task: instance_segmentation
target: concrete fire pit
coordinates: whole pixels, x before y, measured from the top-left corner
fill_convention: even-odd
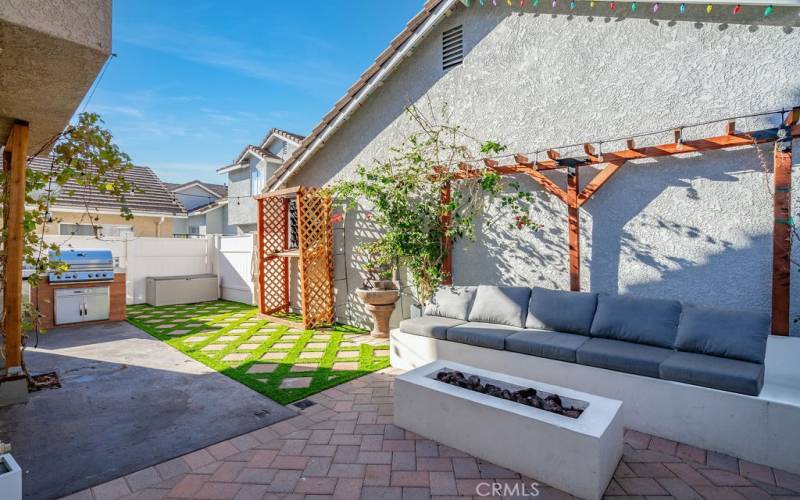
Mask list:
[[[622,455],[623,445],[622,402],[547,384],[479,369],[444,360],[439,360],[401,375],[395,380],[394,413],[395,425],[485,460],[492,462],[583,498],[601,499]],[[440,381],[435,377],[441,370],[462,372],[465,376],[476,376],[495,385],[509,388],[533,388],[542,393],[557,394],[571,405],[583,408],[579,418],[572,418]]]

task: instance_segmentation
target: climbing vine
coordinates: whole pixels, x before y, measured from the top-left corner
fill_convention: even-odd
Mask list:
[[[355,179],[336,182],[329,191],[346,211],[362,205],[366,211],[366,218],[381,228],[378,236],[358,248],[365,254],[368,271],[376,270],[386,278],[399,268],[406,269],[416,290],[418,302],[426,303],[445,278],[441,267],[448,253],[443,244],[445,238],[455,241],[475,237],[475,221],[490,200],[497,199],[505,212],[511,212],[515,229],[539,230],[540,226],[530,215],[531,193],[524,191],[517,181],[506,182],[497,172],[483,165],[483,159],[499,155],[507,148],[497,141],[476,139],[458,125],[451,124],[447,104],[436,110],[429,104],[424,111],[412,105],[405,110],[414,130],[397,146],[390,148],[389,158],[358,166]],[[463,169],[469,169],[474,175],[463,178]],[[449,199],[441,193],[451,186]]]

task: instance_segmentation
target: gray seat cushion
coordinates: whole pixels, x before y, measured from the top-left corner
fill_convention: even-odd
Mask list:
[[[585,336],[568,333],[543,330],[526,329],[518,333],[512,334],[505,339],[505,349],[510,351],[569,362],[576,362],[576,350],[591,338]]]
[[[765,314],[743,311],[735,311],[693,306],[684,306],[679,325],[675,346],[680,351],[710,355],[763,364],[766,353],[766,346],[770,331],[770,317]]]
[[[468,317],[469,311],[476,293],[477,287],[471,286],[442,286],[435,294],[425,308],[425,315],[436,316],[457,319],[466,321]]]
[[[480,285],[477,290],[475,298],[468,317],[470,322],[493,323],[524,328],[531,291],[528,287],[515,287]]]
[[[662,379],[675,381],[754,396],[758,395],[763,387],[764,379],[764,365],[750,362],[694,353],[676,352],[660,365],[660,375]]]
[[[659,377],[659,365],[676,352],[671,349],[663,348],[615,340],[593,338],[586,342],[577,350],[576,359],[580,364],[657,378]]]
[[[402,332],[422,336],[445,340],[448,328],[460,325],[466,322],[450,318],[446,318],[434,316],[421,316],[423,317],[414,318],[401,321],[399,327]]]
[[[572,333],[583,335],[589,335],[597,304],[597,293],[584,293],[543,289],[535,286],[532,290],[526,322],[526,328],[530,329],[549,330]]]
[[[669,348],[673,347],[676,336],[681,313],[681,305],[678,301],[599,294],[598,299],[598,304],[590,332],[590,336]]]
[[[470,322],[449,328],[448,327],[446,340],[482,347],[503,350],[505,346],[505,339],[510,335],[520,331],[519,328],[490,323]]]

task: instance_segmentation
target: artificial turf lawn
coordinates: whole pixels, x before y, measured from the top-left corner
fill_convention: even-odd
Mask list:
[[[288,326],[270,322],[256,317],[256,307],[228,301],[218,301],[195,304],[154,307],[147,305],[128,306],[128,321],[149,334],[219,372],[282,404],[287,404],[366,374],[389,366],[388,345],[385,341],[376,341],[362,330],[347,326],[339,326],[317,330],[295,330]],[[284,380],[311,377],[309,387],[280,388]],[[231,355],[245,358],[240,360],[224,360]],[[280,359],[263,359],[281,355],[285,355]],[[348,364],[358,362],[357,368]],[[272,371],[254,372],[259,369]]]

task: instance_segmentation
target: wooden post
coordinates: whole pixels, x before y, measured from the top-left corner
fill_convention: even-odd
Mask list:
[[[266,257],[264,253],[264,206],[265,202],[263,198],[256,199],[257,205],[257,232],[255,236],[257,240],[256,244],[257,252],[257,262],[258,266],[257,277],[258,282],[255,287],[256,294],[257,293],[259,312],[265,315],[266,311],[264,283],[264,262]]]
[[[444,234],[441,243],[444,255],[442,263],[442,271],[444,278],[442,283],[446,285],[452,285],[452,239]],[[440,201],[441,205],[445,205],[451,201],[451,186],[449,180],[442,185],[440,193]],[[442,224],[445,229],[449,228],[451,217],[449,213],[447,213],[442,215]]]
[[[3,299],[6,369],[9,375],[21,373],[22,303],[22,274],[24,239],[23,227],[24,215],[27,155],[29,132],[28,122],[16,121],[13,126],[5,149],[10,152],[10,179],[8,185],[8,207],[6,253],[7,257],[4,277],[5,281],[5,293]]]
[[[569,167],[567,179],[567,200],[568,212],[569,234],[568,238],[569,246],[570,291],[580,291],[581,287],[580,282],[580,222],[578,196],[579,182],[579,171],[577,167]]]
[[[779,133],[779,140],[775,142],[774,155],[774,214],[773,247],[772,306],[772,334],[777,335],[789,336],[790,324],[790,304],[791,246],[792,235],[791,218],[791,191],[792,137],[787,128],[782,128],[783,134]]]

